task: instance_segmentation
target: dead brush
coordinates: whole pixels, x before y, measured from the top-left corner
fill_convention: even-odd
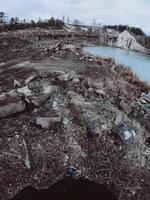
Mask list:
[[[104,61],[108,64],[115,64],[116,62],[114,61],[116,60],[111,57],[107,57],[109,58],[103,58]]]
[[[122,78],[129,82],[131,84],[137,87],[138,90],[140,90],[140,92],[145,92],[145,93],[149,92],[150,88],[150,86],[146,81],[142,81],[138,78],[136,74],[134,74],[130,68],[125,66],[121,64],[120,66],[120,64],[118,65],[119,64],[115,65],[115,68],[118,75],[118,79]]]

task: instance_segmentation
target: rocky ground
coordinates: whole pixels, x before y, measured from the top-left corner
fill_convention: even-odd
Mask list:
[[[79,44],[75,44],[75,42],[66,43],[59,40],[49,41],[37,41],[33,42],[20,39],[21,38],[0,38],[2,41],[0,48],[0,160],[0,196],[2,200],[10,199],[20,190],[30,184],[38,188],[46,188],[59,180],[66,175],[66,171],[71,165],[75,170],[75,178],[84,177],[99,183],[107,184],[119,200],[145,200],[149,199],[150,191],[150,178],[149,174],[150,166],[150,127],[149,123],[150,119],[150,98],[148,94],[149,87],[139,81],[129,70],[118,65],[111,59],[106,59],[92,56],[82,51]]]

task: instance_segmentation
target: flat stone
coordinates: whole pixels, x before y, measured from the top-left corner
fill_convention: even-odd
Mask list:
[[[21,87],[21,82],[15,79],[14,80],[14,87]]]
[[[0,102],[0,118],[8,117],[9,116],[13,114],[19,113],[25,110],[26,108],[26,106],[24,102],[20,100],[20,101],[13,102],[9,101],[11,102],[7,102],[4,104],[2,104],[1,100]]]
[[[60,125],[62,121],[62,117],[60,116],[58,117],[40,117],[36,118],[36,125],[38,125],[42,127],[44,129],[48,129],[53,127],[57,125]]]

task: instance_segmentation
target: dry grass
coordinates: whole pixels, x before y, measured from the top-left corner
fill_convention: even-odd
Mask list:
[[[131,84],[135,86],[142,92],[147,92],[145,93],[149,92],[150,88],[150,85],[145,81],[140,80],[137,76],[137,75],[132,72],[131,68],[125,66],[121,64],[121,65],[119,64],[115,64],[115,69],[118,75],[118,79],[122,78],[124,79]]]
[[[132,84],[138,88],[141,92],[149,92],[150,88],[150,85],[145,81],[140,80],[136,74],[132,71],[130,67],[128,67],[122,64],[117,64],[114,59],[110,57],[106,58],[102,57],[97,57],[95,58],[99,61],[100,59],[101,61],[110,65],[110,64],[115,67],[115,71],[117,72],[118,79],[122,78],[124,79],[131,84]]]

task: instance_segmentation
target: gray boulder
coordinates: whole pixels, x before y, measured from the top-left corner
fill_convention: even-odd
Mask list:
[[[58,117],[40,117],[36,118],[36,125],[38,125],[42,127],[44,129],[55,128],[55,127],[60,125],[62,121],[62,117],[60,116]]]
[[[135,136],[135,132],[133,128],[132,127],[125,124],[120,124],[122,125],[117,126],[112,129],[112,132],[114,135],[115,136],[118,138],[121,138],[119,139],[123,142],[121,143],[128,144],[132,144]]]

